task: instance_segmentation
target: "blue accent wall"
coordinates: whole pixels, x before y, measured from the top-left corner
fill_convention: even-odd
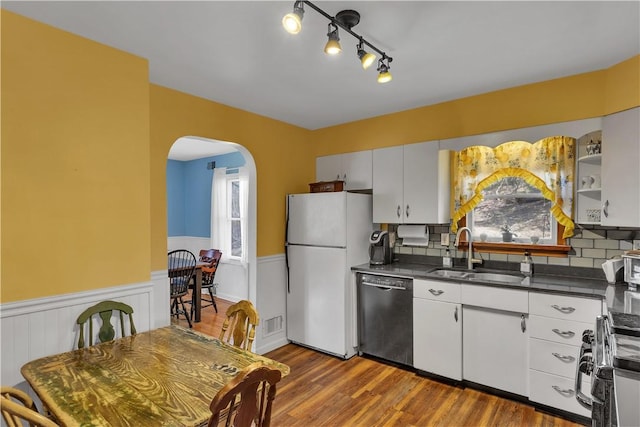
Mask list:
[[[239,151],[222,155],[189,161],[182,161],[168,160],[167,169],[168,236],[210,237],[211,209],[211,189],[213,170],[207,169],[207,164],[213,160],[216,164],[216,168],[222,167],[233,168],[244,166],[245,160]]]

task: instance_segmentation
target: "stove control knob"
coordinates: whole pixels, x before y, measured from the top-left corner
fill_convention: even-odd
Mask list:
[[[586,344],[590,345],[593,343],[594,339],[594,332],[591,330],[585,330],[582,334],[582,342]]]

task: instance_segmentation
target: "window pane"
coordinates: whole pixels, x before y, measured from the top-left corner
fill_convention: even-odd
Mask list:
[[[240,212],[239,189],[239,180],[235,180],[231,182],[231,218],[240,218]]]
[[[540,243],[555,244],[552,240],[555,221],[550,212],[552,203],[541,195],[540,191],[520,178],[510,177],[494,183],[483,192],[484,200],[474,209],[471,219],[473,234],[483,240],[496,242],[507,241],[530,243],[537,237]],[[503,235],[507,228],[513,236]]]
[[[237,257],[242,257],[242,243],[241,228],[241,224],[240,220],[231,220],[231,231],[232,231],[231,235],[232,239],[231,244],[231,255]]]

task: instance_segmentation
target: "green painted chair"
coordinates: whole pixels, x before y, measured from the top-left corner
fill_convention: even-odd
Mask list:
[[[88,346],[93,345],[93,339],[94,335],[93,328],[92,316],[98,315],[102,323],[98,333],[99,342],[109,341],[115,339],[115,330],[111,322],[112,315],[114,311],[119,312],[121,336],[125,337],[125,321],[124,316],[128,314],[130,329],[130,335],[135,335],[136,331],[132,315],[133,311],[132,307],[124,303],[115,301],[103,301],[88,308],[78,317],[76,322],[79,326],[79,335],[78,348],[85,348],[85,343],[84,332],[87,322],[89,331],[88,338]]]

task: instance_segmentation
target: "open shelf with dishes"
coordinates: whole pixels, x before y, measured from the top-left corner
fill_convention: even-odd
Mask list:
[[[577,140],[576,155],[575,184],[575,222],[586,225],[591,224],[599,225],[601,221],[602,200],[601,189],[602,138],[602,131],[599,130],[588,133]]]

